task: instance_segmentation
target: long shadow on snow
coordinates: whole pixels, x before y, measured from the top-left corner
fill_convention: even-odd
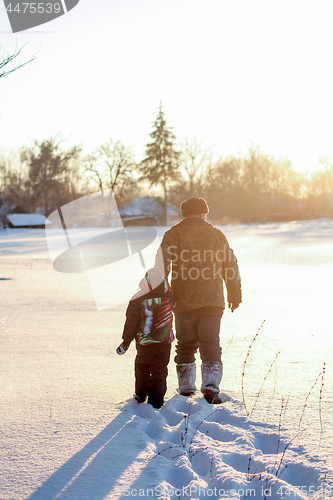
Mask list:
[[[139,431],[132,421],[135,416],[131,402],[122,412],[93,439],[54,473],[33,493],[26,500],[76,499],[85,500],[102,500],[114,487],[118,479],[122,474],[136,459],[146,446],[145,442],[138,443]],[[132,443],[136,443],[135,449]],[[130,452],[134,449],[135,453]]]

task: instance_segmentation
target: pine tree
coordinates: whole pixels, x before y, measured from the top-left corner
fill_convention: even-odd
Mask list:
[[[167,126],[162,108],[162,104],[160,103],[157,117],[153,125],[153,131],[149,134],[153,141],[146,146],[146,156],[141,164],[142,179],[147,180],[151,186],[158,185],[162,185],[164,193],[164,212],[165,226],[167,222],[167,197],[168,185],[170,182],[179,178],[179,168],[178,161],[180,153],[175,149],[174,145],[176,138],[172,131]]]

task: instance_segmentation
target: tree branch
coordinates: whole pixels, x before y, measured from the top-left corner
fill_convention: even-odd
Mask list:
[[[18,57],[21,52],[23,48],[22,46],[20,49],[13,54],[5,58],[1,61],[0,62],[0,70],[4,68],[8,65],[15,59]],[[24,63],[20,64],[12,69],[6,71],[5,69],[1,74],[0,72],[0,78],[7,76],[17,70],[21,68],[35,59],[35,55],[34,57]]]

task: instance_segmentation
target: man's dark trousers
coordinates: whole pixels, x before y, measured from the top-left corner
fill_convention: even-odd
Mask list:
[[[202,362],[211,361],[221,362],[221,354],[222,350],[220,346],[219,334],[220,330],[221,316],[199,316],[188,313],[184,314],[175,314],[176,333],[177,343],[175,361],[177,365],[188,363],[193,363],[195,360],[195,354],[198,348]]]

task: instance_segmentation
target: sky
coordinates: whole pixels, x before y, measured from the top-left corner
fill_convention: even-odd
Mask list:
[[[333,3],[329,0],[310,1],[233,0],[200,0],[80,0],[77,6],[63,16],[44,25],[16,34],[12,34],[3,3],[0,0],[0,43],[4,54],[24,45],[20,58],[21,63],[35,54],[35,60],[16,72],[1,80],[0,101],[0,149],[6,151],[61,133],[68,146],[80,143],[87,153],[111,138],[133,148],[137,161],[142,159],[159,103],[162,102],[168,124],[180,142],[187,137],[197,139],[206,147],[212,147],[216,157],[246,152],[252,143],[276,158],[288,158],[297,171],[313,171],[322,156],[333,161],[332,120],[333,111],[332,30]]]

